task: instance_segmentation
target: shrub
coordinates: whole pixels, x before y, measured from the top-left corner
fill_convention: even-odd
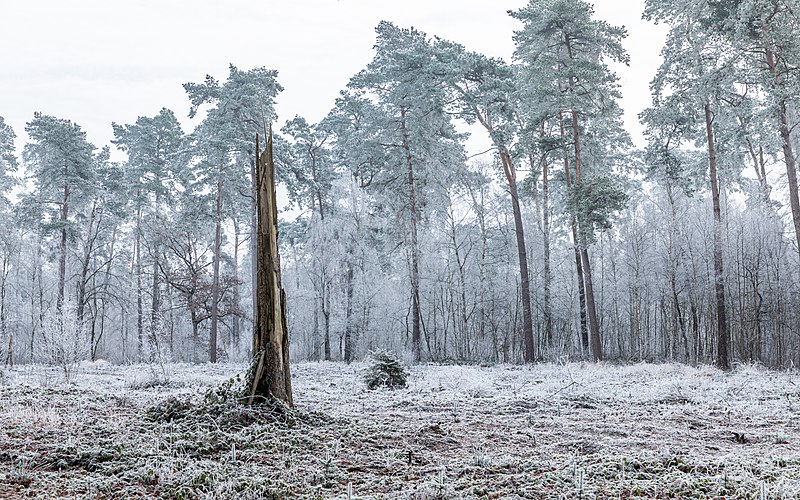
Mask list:
[[[391,388],[406,387],[408,373],[399,361],[391,354],[385,351],[376,351],[371,354],[372,362],[365,375],[364,379],[369,390],[382,386]]]
[[[66,299],[60,311],[49,313],[44,319],[42,332],[37,337],[37,350],[39,359],[47,364],[60,367],[63,371],[65,380],[68,384],[73,381],[81,361],[89,359],[91,350],[86,330],[86,323],[77,320],[75,302]]]

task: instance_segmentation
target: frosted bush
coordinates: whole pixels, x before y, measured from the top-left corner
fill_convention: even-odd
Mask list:
[[[46,315],[43,322],[43,329],[37,337],[36,350],[39,359],[44,363],[61,368],[66,382],[71,383],[77,374],[78,368],[81,362],[89,359],[91,350],[85,323],[77,319],[75,303],[71,301],[65,301],[60,311],[55,311]]]

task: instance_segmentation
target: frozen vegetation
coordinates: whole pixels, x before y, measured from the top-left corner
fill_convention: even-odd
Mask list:
[[[423,365],[411,367],[406,388],[368,390],[363,379],[368,364],[306,363],[292,365],[296,411],[267,406],[246,407],[231,401],[231,378],[244,369],[237,365],[184,364],[119,366],[99,362],[81,365],[71,385],[63,384],[63,373],[51,367],[25,366],[4,372],[0,386],[0,496],[122,498],[159,496],[173,498],[260,498],[305,497],[458,498],[462,497],[583,498],[657,497],[668,498],[796,498],[800,493],[799,373],[741,366],[728,373],[711,368],[676,365],[543,364],[528,366],[453,366]]]

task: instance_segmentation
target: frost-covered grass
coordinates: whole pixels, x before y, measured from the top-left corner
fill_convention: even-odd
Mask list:
[[[0,375],[0,498],[17,496],[217,498],[323,497],[402,498],[512,497],[531,498],[800,498],[800,374],[743,366],[730,373],[678,365],[645,365],[621,366],[585,364],[518,366],[412,366],[407,388],[367,390],[362,378],[365,364],[304,363],[292,366],[297,412],[242,407],[222,400],[223,390],[203,395],[244,369],[235,365],[113,366],[102,362],[80,367],[74,386],[64,386],[57,369],[28,365]]]

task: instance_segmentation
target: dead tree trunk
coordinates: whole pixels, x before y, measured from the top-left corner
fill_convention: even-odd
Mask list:
[[[254,313],[253,350],[253,362],[248,380],[250,389],[248,403],[252,404],[257,396],[279,399],[289,406],[293,406],[289,360],[289,344],[286,320],[286,296],[281,284],[280,256],[278,250],[278,240],[277,209],[272,148],[272,134],[270,130],[264,154],[260,154],[257,137],[256,142],[257,218],[257,268],[256,309]]]

